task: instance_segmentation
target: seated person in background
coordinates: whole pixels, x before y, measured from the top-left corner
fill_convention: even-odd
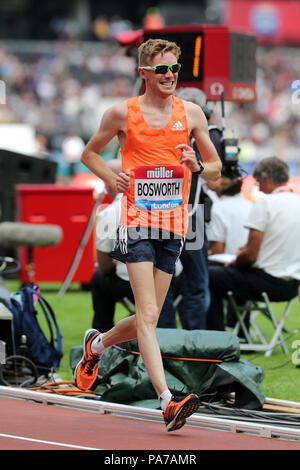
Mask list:
[[[242,182],[241,169],[237,166],[233,172],[229,169],[223,168],[221,177],[215,182],[208,182],[208,187],[216,192],[218,199],[214,201],[211,211],[211,219],[207,226],[207,235],[209,242],[208,258],[211,263],[216,262],[224,264],[230,261],[223,258],[210,255],[226,254],[235,257],[238,248],[246,244],[248,239],[249,229],[244,226],[252,205],[250,201],[245,199],[241,193]],[[232,309],[230,303],[227,303],[226,312],[227,310],[227,326],[234,327],[236,323],[236,316]],[[249,317],[244,319],[247,326],[249,322]],[[243,336],[243,332],[239,331],[239,336]]]
[[[113,188],[106,186],[106,189],[110,196],[113,202],[98,215],[96,230],[96,239],[95,243],[96,247],[97,260],[99,268],[94,274],[91,280],[91,290],[94,315],[92,323],[92,327],[103,332],[107,331],[114,326],[114,316],[116,303],[125,297],[133,302],[133,295],[128,276],[126,264],[118,261],[113,260],[109,254],[114,247],[115,241],[116,230],[118,226],[120,215],[120,201],[123,193],[116,193]],[[122,172],[121,161],[117,159],[113,159],[107,163],[108,167],[117,174]]]
[[[259,184],[260,191],[266,193],[254,203],[252,207],[245,225],[250,229],[247,244],[239,249],[235,261],[227,266],[209,266],[211,302],[207,317],[207,328],[211,330],[224,330],[224,320],[223,301],[227,296],[227,291],[232,291],[234,295],[244,300],[251,299],[256,300],[261,298],[261,294],[264,290],[269,296],[271,301],[279,301],[288,300],[296,296],[300,279],[300,197],[287,185],[289,177],[289,169],[285,162],[275,157],[262,159],[256,166],[253,175]]]
[[[234,255],[239,247],[246,244],[248,238],[249,230],[244,225],[252,206],[251,202],[245,199],[241,193],[242,182],[242,178],[233,178],[222,175],[214,186],[219,199],[213,203],[211,211],[211,217],[210,222],[206,225],[207,236],[209,243],[209,248],[208,255],[215,254],[226,253]],[[209,181],[207,186],[210,186]]]

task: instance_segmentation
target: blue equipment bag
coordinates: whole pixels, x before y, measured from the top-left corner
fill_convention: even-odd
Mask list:
[[[41,375],[46,375],[50,372],[52,368],[57,368],[63,355],[62,346],[62,336],[59,329],[53,309],[43,296],[39,293],[39,288],[37,284],[33,284],[22,287],[20,291],[10,296],[10,301],[5,303],[8,309],[13,313],[14,339],[17,352],[21,344],[21,337],[26,335],[27,356],[37,367]],[[38,302],[45,316],[50,332],[50,342],[47,338],[42,330],[37,317],[37,312],[35,306]],[[54,339],[52,323],[54,324],[56,336]]]

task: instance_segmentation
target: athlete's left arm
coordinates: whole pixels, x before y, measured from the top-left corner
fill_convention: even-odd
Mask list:
[[[196,144],[203,160],[205,168],[201,175],[204,179],[217,180],[221,175],[222,164],[215,147],[210,138],[208,130],[207,120],[201,108],[193,103],[190,103],[187,109],[191,135],[195,138]]]

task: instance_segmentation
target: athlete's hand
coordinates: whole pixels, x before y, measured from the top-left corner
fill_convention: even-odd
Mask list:
[[[193,172],[198,171],[199,169],[199,165],[196,158],[196,154],[194,150],[191,146],[184,144],[180,144],[175,147],[175,149],[179,149],[181,150],[180,163],[183,164],[185,163],[189,169]]]
[[[117,175],[116,184],[117,190],[120,194],[121,193],[129,191],[130,183],[130,170],[126,170],[126,172],[124,173],[122,172]]]

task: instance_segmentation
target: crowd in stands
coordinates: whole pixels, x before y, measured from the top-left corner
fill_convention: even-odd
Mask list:
[[[56,41],[53,45],[53,52],[34,54],[12,52],[0,43],[0,78],[6,85],[6,104],[0,106],[0,123],[13,123],[20,122],[32,125],[36,130],[37,135],[44,137],[44,146],[53,151],[61,153],[63,139],[71,133],[76,134],[86,142],[97,128],[104,109],[115,100],[125,99],[135,93],[136,63],[135,58],[126,54],[125,49],[112,40],[110,29],[106,28],[105,34],[102,18],[98,18],[94,25],[95,39],[97,33],[99,47],[89,51],[80,50],[76,41]],[[258,160],[266,156],[275,155],[290,162],[300,163],[300,98],[299,93],[300,61],[295,59],[296,49],[274,48],[259,49],[257,55],[257,99],[255,103],[242,104],[226,103],[226,127],[230,133],[232,129],[240,140],[241,153],[239,158],[245,162]],[[220,104],[214,104],[216,115],[220,117]],[[117,27],[125,28],[117,22]]]
[[[71,133],[76,134],[87,141],[99,124],[104,105],[107,100],[120,99],[132,96],[135,79],[135,61],[132,57],[128,57],[123,49],[115,44],[108,43],[106,48],[99,47],[99,54],[94,50],[88,53],[79,49],[74,42],[56,42],[52,53],[42,54],[19,54],[10,52],[0,43],[0,79],[5,83],[6,93],[6,104],[0,106],[0,123],[21,123],[32,125],[37,134],[45,136],[49,149],[60,149],[63,137]]]
[[[259,49],[257,53],[257,78],[256,85],[257,99],[254,104],[235,104],[231,109],[227,108],[228,120],[228,128],[234,129],[241,142],[241,151],[240,158],[245,161],[258,160],[267,156],[276,155],[283,160],[300,163],[300,102],[299,98],[300,82],[300,63],[299,56],[295,48],[279,48],[273,47],[266,49]]]

